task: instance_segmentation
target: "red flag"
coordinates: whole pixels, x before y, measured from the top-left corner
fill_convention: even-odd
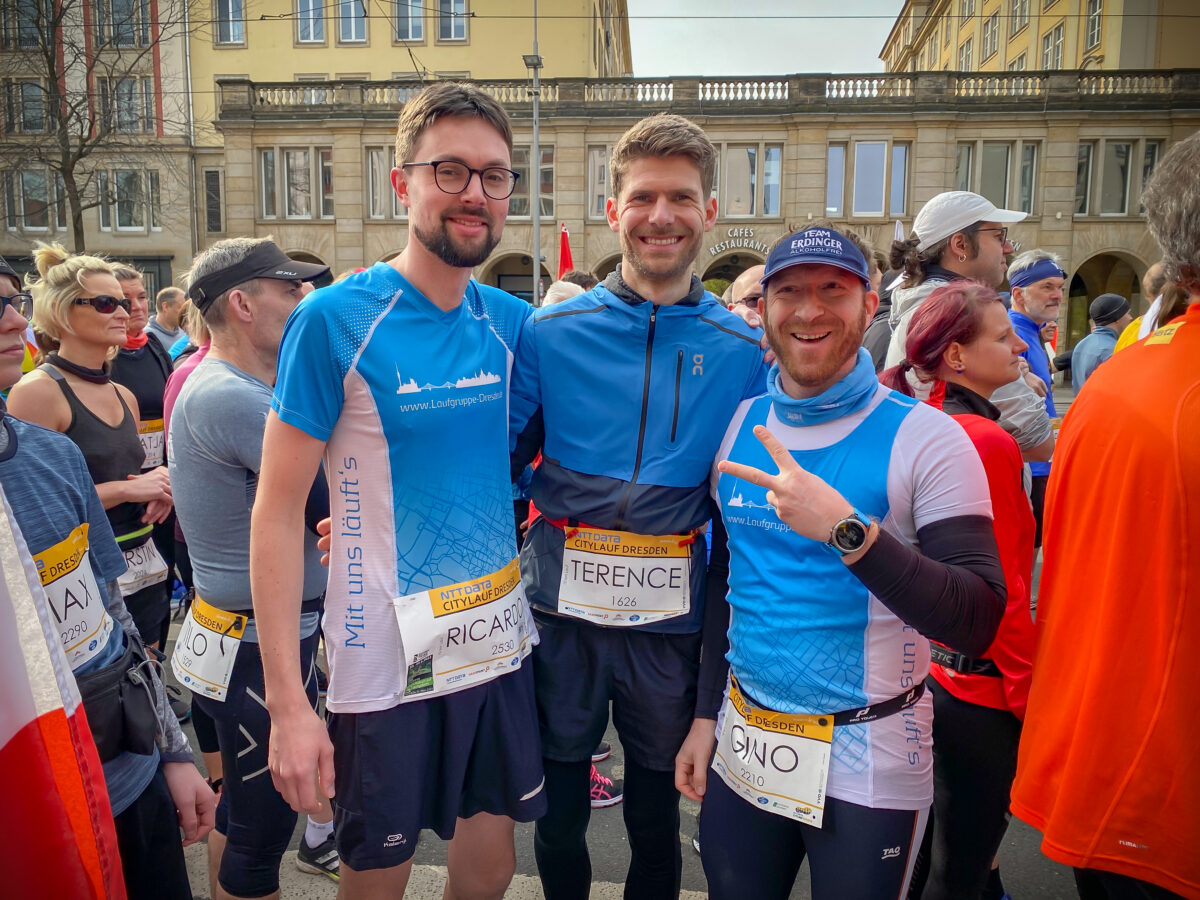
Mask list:
[[[8,829],[6,849],[18,863],[5,871],[3,896],[14,898],[70,897],[85,900],[122,900],[126,897],[111,810],[101,767],[75,683],[50,618],[41,584],[4,499],[0,499],[0,682],[5,686],[0,701],[0,770],[10,774],[0,805],[0,817],[20,826]]]
[[[569,241],[569,234],[565,222],[561,224],[559,256],[558,278],[561,279],[565,273],[574,268]]]

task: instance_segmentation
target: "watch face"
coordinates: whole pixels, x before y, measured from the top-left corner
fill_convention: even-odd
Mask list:
[[[847,518],[838,523],[833,532],[833,541],[840,550],[845,553],[851,553],[861,548],[866,539],[867,533],[867,527],[856,518]]]

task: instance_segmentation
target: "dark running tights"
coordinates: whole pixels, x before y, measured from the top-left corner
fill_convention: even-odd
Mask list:
[[[679,836],[679,795],[674,786],[674,772],[651,771],[626,758],[623,811],[632,854],[624,892],[625,900],[672,900],[679,896],[682,860]],[[546,900],[587,900],[591,886],[591,867],[586,842],[586,833],[591,812],[589,782],[591,762],[565,763],[544,759],[545,781],[549,809],[535,826],[535,855]]]

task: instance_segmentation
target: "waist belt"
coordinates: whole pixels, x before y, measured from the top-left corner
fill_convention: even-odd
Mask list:
[[[974,658],[947,648],[931,641],[930,646],[931,659],[935,663],[960,674],[981,675],[991,677],[1002,677],[1002,672],[993,660],[982,658]]]
[[[877,704],[856,709],[841,711],[833,715],[833,725],[838,726],[871,722],[895,714],[911,707],[917,703],[923,695],[925,690],[925,681],[920,681],[911,689],[907,692]]]

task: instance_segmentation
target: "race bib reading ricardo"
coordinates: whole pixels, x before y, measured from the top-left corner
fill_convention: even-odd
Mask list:
[[[143,420],[139,424],[139,436],[145,455],[145,459],[142,465],[143,471],[160,466],[164,463],[164,443],[165,435],[163,418]]]
[[[98,586],[90,562],[88,523],[82,523],[62,541],[33,557],[54,618],[68,662],[73,670],[95,657],[105,646],[113,630],[113,622],[103,603],[104,596]]]
[[[404,650],[404,697],[423,699],[455,691],[486,681],[519,667],[532,648],[536,634],[522,583],[517,559],[502,569],[481,578],[395,598],[393,602]]]
[[[729,787],[749,802],[769,812],[821,828],[834,725],[832,715],[787,714],[756,708],[745,699],[734,680],[721,712],[721,731],[712,766]]]
[[[566,532],[558,606],[559,613],[605,625],[628,626],[645,624],[685,615],[690,609],[691,538],[676,535],[647,536],[621,531],[610,531],[579,527]]]

